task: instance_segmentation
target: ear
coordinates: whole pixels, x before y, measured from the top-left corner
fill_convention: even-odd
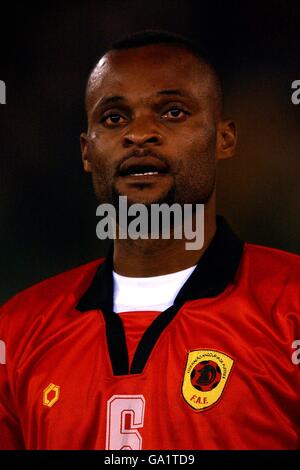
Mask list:
[[[91,172],[92,170],[91,163],[89,155],[88,146],[88,135],[85,133],[81,133],[80,138],[80,142],[82,158],[83,166],[85,171],[87,172]]]
[[[225,159],[230,158],[234,156],[237,142],[237,132],[235,122],[232,120],[223,120],[218,123],[217,128],[217,145],[216,149],[217,159]]]

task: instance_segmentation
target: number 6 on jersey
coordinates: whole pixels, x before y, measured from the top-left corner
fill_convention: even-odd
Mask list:
[[[139,432],[138,429],[143,427],[144,421],[145,400],[143,395],[113,395],[107,403],[107,415],[106,438],[106,450],[142,450],[142,437]]]

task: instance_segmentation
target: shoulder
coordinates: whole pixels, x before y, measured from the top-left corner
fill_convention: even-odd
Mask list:
[[[1,306],[0,311],[0,328],[2,323],[12,323],[15,329],[18,324],[25,326],[26,322],[43,313],[49,311],[54,311],[58,309],[60,305],[75,305],[77,300],[88,287],[92,280],[98,267],[105,259],[101,258],[51,277],[36,284],[24,290],[17,294]]]
[[[251,290],[253,296],[257,296],[273,303],[284,298],[290,303],[293,303],[294,307],[299,308],[300,304],[300,256],[296,254],[273,248],[253,244],[249,243],[245,243],[242,265],[243,281],[247,284],[247,288]]]
[[[267,274],[270,276],[275,276],[279,274],[287,276],[299,278],[300,276],[300,256],[296,254],[273,248],[249,243],[245,243],[245,255],[246,261],[257,274],[261,273],[262,275]]]

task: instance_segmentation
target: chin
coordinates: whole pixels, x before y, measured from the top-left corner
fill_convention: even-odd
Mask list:
[[[130,205],[138,203],[146,205],[166,203],[171,204],[174,202],[172,197],[169,197],[173,194],[173,190],[169,191],[160,191],[155,188],[152,189],[148,188],[144,188],[140,189],[136,189],[128,191],[122,193],[118,193],[118,196],[127,196],[127,201],[128,205]]]
[[[163,201],[159,198],[153,198],[141,196],[142,197],[135,197],[133,198],[129,196],[127,196],[127,202],[128,206],[130,206],[134,204],[142,204],[148,207],[152,205],[153,204],[160,204],[166,201]]]

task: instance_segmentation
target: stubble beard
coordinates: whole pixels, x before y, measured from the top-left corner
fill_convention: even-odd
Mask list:
[[[195,181],[195,174],[191,173],[189,179],[188,175],[182,175],[179,168],[177,172],[177,178],[174,178],[174,182],[167,192],[160,197],[150,202],[146,201],[145,202],[133,200],[125,194],[120,193],[115,184],[112,177],[110,179],[103,171],[100,179],[95,171],[92,176],[94,191],[98,204],[109,203],[115,208],[117,215],[119,210],[119,200],[120,196],[127,196],[127,202],[128,208],[134,204],[143,203],[149,211],[153,204],[167,204],[169,207],[176,203],[182,206],[185,204],[207,204],[211,197],[214,191],[216,183],[216,167],[211,167],[211,162],[207,158],[205,167],[203,171],[197,167],[195,173],[200,175]]]

